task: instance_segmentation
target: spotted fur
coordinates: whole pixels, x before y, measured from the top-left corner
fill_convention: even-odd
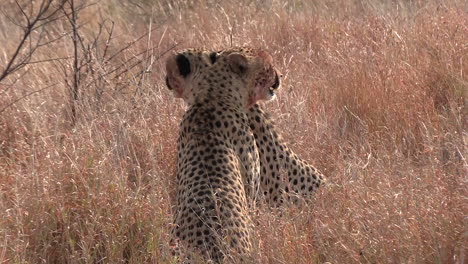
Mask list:
[[[177,194],[174,215],[174,227],[172,231],[174,242],[182,259],[191,260],[194,254],[199,255],[206,260],[220,263],[230,258],[245,262],[251,250],[251,222],[249,211],[258,196],[260,183],[260,165],[257,147],[254,136],[250,128],[247,113],[248,108],[257,101],[271,99],[274,95],[273,91],[279,87],[277,72],[273,69],[271,56],[263,50],[254,50],[253,54],[240,51],[216,54],[198,49],[191,49],[178,52],[169,58],[166,64],[167,75],[166,82],[176,97],[181,97],[189,105],[181,123],[178,142],[177,181]]]

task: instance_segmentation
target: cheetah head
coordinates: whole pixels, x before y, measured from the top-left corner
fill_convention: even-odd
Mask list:
[[[246,87],[240,92],[247,101],[246,106],[249,108],[258,101],[263,100],[267,101],[275,98],[275,94],[280,85],[281,74],[273,67],[273,59],[266,51],[259,49],[255,49],[242,47],[223,50],[216,52],[200,49],[188,49],[177,52],[168,59],[166,63],[166,72],[167,70],[166,83],[167,87],[172,90],[176,98],[183,98],[186,103],[190,104],[198,92],[200,80],[215,69],[219,71],[223,71],[223,67],[228,68],[221,74],[228,75],[242,84],[238,87]]]
[[[246,74],[245,78],[247,82],[247,86],[250,87],[247,107],[249,108],[258,101],[266,101],[273,100],[276,96],[276,91],[280,88],[282,75],[274,66],[272,56],[264,50],[247,47],[236,47],[218,52],[222,55],[233,56],[233,59],[238,61],[237,63],[233,63],[233,65],[241,65],[240,69],[233,69],[233,71],[239,74]],[[246,59],[235,59],[239,54]],[[246,66],[246,60],[250,63],[249,67]],[[243,69],[247,69],[244,73]]]
[[[210,59],[210,55],[211,53],[202,49],[188,49],[179,51],[169,57],[166,63],[166,85],[169,90],[171,90],[176,98],[183,98],[186,102],[190,101],[194,86],[193,83],[203,70],[209,67],[213,64]]]

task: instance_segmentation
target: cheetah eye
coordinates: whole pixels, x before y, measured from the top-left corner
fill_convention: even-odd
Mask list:
[[[216,52],[212,52],[209,56],[211,63],[214,64],[217,60],[219,56],[220,55]]]
[[[184,55],[180,54],[176,56],[176,61],[179,71],[179,72],[184,78],[188,76],[189,75],[191,71],[190,66],[190,62]]]

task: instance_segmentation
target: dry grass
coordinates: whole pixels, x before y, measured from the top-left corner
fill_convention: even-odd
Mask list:
[[[324,172],[331,183],[317,194],[314,206],[283,209],[281,213],[262,210],[256,217],[256,255],[259,263],[462,263],[468,262],[468,195],[467,175],[468,7],[465,1],[336,1],[233,1],[150,1],[136,1],[139,5],[124,1],[104,0],[79,12],[80,32],[92,56],[80,74],[80,98],[71,102],[69,88],[72,58],[31,64],[6,78],[0,86],[0,109],[32,91],[55,85],[18,101],[0,114],[0,263],[171,263],[167,247],[170,218],[170,200],[175,167],[175,141],[183,106],[164,87],[163,53],[177,43],[177,48],[200,46],[219,48],[232,44],[264,47],[272,52],[285,77],[278,101],[266,105],[293,149]],[[0,65],[5,65],[22,32],[4,15],[18,13],[13,1],[2,1],[0,18]],[[69,35],[36,51],[33,61],[72,56],[72,41]],[[46,38],[54,38],[71,27],[61,19],[49,25]],[[110,60],[105,60],[141,35],[146,36]],[[105,20],[106,29],[93,47],[98,26]],[[71,103],[77,107],[77,121],[73,123],[70,116]],[[116,68],[129,70],[105,75]],[[108,42],[108,55],[102,55]]]

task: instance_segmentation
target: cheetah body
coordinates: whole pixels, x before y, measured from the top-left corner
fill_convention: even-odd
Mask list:
[[[230,256],[241,259],[251,251],[251,221],[248,211],[251,205],[256,202],[254,198],[247,202],[247,197],[257,197],[260,181],[260,165],[257,148],[247,115],[248,106],[260,99],[267,100],[276,86],[277,76],[271,65],[271,57],[262,51],[250,54],[240,52],[221,54],[215,54],[201,50],[185,50],[169,59],[166,66],[168,74],[166,81],[169,88],[173,89],[176,97],[183,97],[189,106],[181,122],[178,143],[177,180],[176,201],[172,234],[176,238],[178,246],[188,252],[194,251],[217,263],[222,262]],[[266,73],[267,79],[262,79]]]
[[[325,178],[320,171],[302,159],[289,148],[275,127],[274,123],[269,116],[258,104],[253,104],[249,109],[247,113],[251,130],[254,135],[256,145],[259,152],[260,163],[261,167],[260,172],[260,191],[265,202],[271,206],[276,207],[288,201],[295,203],[303,201],[307,202],[313,195],[318,188],[325,183]],[[253,55],[258,51],[254,48],[246,47],[235,47],[218,51],[219,54],[228,54],[236,52]],[[248,199],[258,200],[257,195]],[[277,76],[281,76],[278,72]]]

